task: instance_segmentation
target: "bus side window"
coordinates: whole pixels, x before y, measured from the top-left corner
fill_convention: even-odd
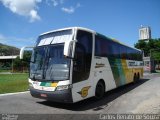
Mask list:
[[[81,71],[85,71],[85,57],[86,51],[84,46],[78,43],[76,43],[76,50],[75,48],[76,52],[75,50],[76,53],[74,57],[74,71],[81,72]]]
[[[106,39],[97,35],[96,34],[95,41],[95,56],[106,57],[108,57],[110,53],[109,48],[110,50],[109,42],[110,44],[109,40]]]
[[[125,46],[121,46],[120,51],[121,55],[121,59],[127,59],[127,48]]]
[[[74,58],[75,58],[73,71],[73,75],[72,79],[73,78],[72,82],[75,83],[85,80],[87,80],[89,78],[91,65],[92,51],[92,45],[93,47],[92,43],[93,39],[92,41],[92,34],[88,32],[82,30],[78,30],[77,34],[77,38],[76,38],[78,42],[76,43],[75,52]]]
[[[115,43],[117,42],[111,41],[110,42],[110,56],[108,56],[115,59],[119,59],[120,57],[120,49],[119,44]]]

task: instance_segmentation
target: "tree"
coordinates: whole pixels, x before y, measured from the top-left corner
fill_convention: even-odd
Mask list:
[[[139,40],[138,43],[137,43],[134,45],[135,47],[144,51],[144,56],[150,56],[150,52],[151,53],[151,57],[156,60],[160,60],[160,38],[158,39],[150,39],[149,42],[144,42],[146,41]]]
[[[144,41],[137,41],[139,42],[134,45],[136,47],[134,48],[140,49],[144,51],[144,55],[147,56],[148,56],[149,51],[148,50],[148,46],[146,42]]]
[[[31,51],[26,51],[24,54],[24,59],[22,60],[20,60],[19,56],[13,61],[13,65],[14,71],[27,71],[29,67],[29,63],[31,55]]]
[[[18,55],[20,50],[18,48],[11,46],[5,45],[0,43],[0,56],[5,56]]]
[[[14,59],[13,63],[13,67],[12,65],[14,71],[21,71],[22,66],[23,66],[22,62],[19,57],[19,56],[15,59]]]

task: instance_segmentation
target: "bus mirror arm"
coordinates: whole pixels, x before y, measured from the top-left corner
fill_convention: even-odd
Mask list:
[[[73,57],[69,56],[65,56],[65,58],[74,59]]]
[[[65,57],[73,60],[73,61],[77,61],[78,60],[74,57],[69,56],[65,56]]]
[[[25,46],[27,47],[22,47],[20,51],[20,59],[23,59],[25,49],[28,48],[35,48],[31,46]]]

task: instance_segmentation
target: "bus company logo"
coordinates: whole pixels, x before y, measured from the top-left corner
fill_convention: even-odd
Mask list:
[[[95,69],[96,68],[104,67],[106,65],[102,63],[96,63]]]
[[[129,61],[128,64],[128,66],[137,66],[136,62],[134,61]]]
[[[85,97],[88,95],[88,91],[91,86],[86,86],[88,87],[83,87],[80,92],[78,92],[81,96],[82,97],[84,98]]]

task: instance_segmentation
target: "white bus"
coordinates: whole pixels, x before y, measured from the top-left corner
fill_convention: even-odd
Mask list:
[[[30,92],[33,97],[45,99],[51,101],[70,103],[74,103],[85,99],[94,96],[98,99],[102,98],[105,92],[126,84],[137,81],[143,76],[143,72],[142,51],[125,45],[117,41],[107,37],[92,30],[80,27],[71,27],[52,31],[44,33],[39,36],[33,49],[32,54],[30,65],[29,82]],[[25,47],[21,49],[20,56],[22,60]]]

